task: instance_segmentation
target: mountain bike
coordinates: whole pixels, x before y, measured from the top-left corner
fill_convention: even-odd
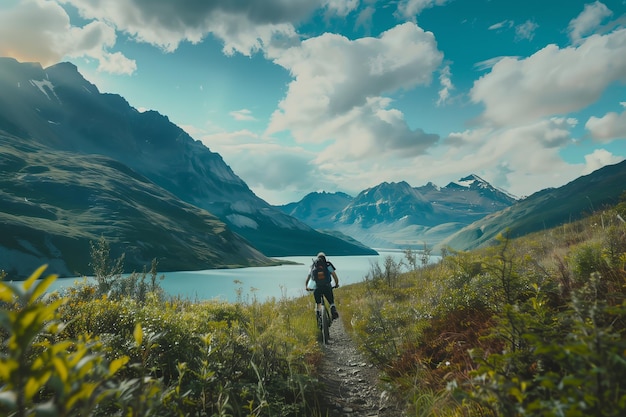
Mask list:
[[[332,324],[333,320],[328,307],[325,297],[322,297],[322,315],[317,310],[317,306],[315,304],[315,310],[317,322],[318,327],[320,331],[319,340],[325,345],[329,343],[330,336],[329,331],[330,325]],[[314,291],[313,289],[309,289],[306,291]],[[333,286],[333,289],[337,288],[337,286]]]

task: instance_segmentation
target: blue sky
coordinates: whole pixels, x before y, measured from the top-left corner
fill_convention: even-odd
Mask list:
[[[400,0],[396,1],[356,0],[124,0],[4,0],[0,5],[0,55],[47,65],[69,60],[102,92],[122,94],[134,108],[158,110],[218,154],[258,195],[273,205],[296,201],[313,191],[341,191],[352,195],[382,182],[405,181],[416,187],[431,182],[441,186],[473,173],[521,198],[548,187],[557,187],[608,164],[626,159],[626,0],[585,1],[567,0]]]

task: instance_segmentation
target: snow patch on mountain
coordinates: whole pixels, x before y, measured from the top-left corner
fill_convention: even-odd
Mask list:
[[[38,88],[48,99],[48,100],[52,101],[52,99],[48,93],[48,91],[53,94],[55,99],[60,102],[61,101],[58,97],[54,91],[54,85],[48,80],[34,80],[32,79],[28,81],[34,86]]]
[[[231,214],[226,216],[229,222],[237,227],[241,228],[245,228],[258,229],[258,223],[249,217],[244,216],[239,214]]]

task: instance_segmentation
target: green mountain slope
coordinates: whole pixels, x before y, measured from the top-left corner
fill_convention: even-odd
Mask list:
[[[154,258],[158,259],[160,271],[184,270],[267,265],[274,263],[225,227],[224,223],[208,212],[184,202],[120,163],[103,156],[83,155],[55,150],[0,133],[0,222],[2,229],[0,236],[0,268],[10,273],[10,278],[24,277],[43,262],[48,263],[52,272],[65,276],[90,274],[90,243],[104,236],[110,243],[113,256],[125,253],[127,270],[140,270]]]
[[[508,231],[511,237],[517,237],[541,230],[552,228],[559,225],[579,219],[590,213],[607,205],[613,205],[617,203],[621,194],[626,190],[626,160],[618,164],[607,166],[556,189],[547,189],[536,193],[508,208],[492,214],[465,227],[444,240],[437,248],[448,247],[457,250],[467,250],[486,246],[492,243],[498,234]]]

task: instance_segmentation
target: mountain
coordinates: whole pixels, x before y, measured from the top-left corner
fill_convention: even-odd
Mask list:
[[[347,194],[339,192],[335,193],[319,192],[313,192],[305,196],[301,201],[276,207],[291,216],[296,218],[314,228],[322,230],[327,229],[332,229],[335,223],[334,217],[354,199]]]
[[[391,183],[385,182],[363,191],[353,198],[343,194],[311,193],[298,203],[291,203],[280,208],[300,220],[314,227],[321,227],[348,235],[372,247],[387,248],[421,248],[426,244],[431,247],[451,234],[478,219],[514,204],[517,200],[507,193],[494,187],[476,175],[469,175],[442,188],[430,183],[420,187],[412,187],[407,182]]]
[[[393,223],[400,220],[406,219],[408,223],[432,224],[434,220],[433,216],[434,212],[433,205],[424,198],[419,192],[403,181],[399,183],[389,183],[385,182],[375,187],[363,191],[346,207],[334,218],[337,222],[343,224],[357,224],[363,228],[368,228],[381,223]]]
[[[621,195],[626,189],[626,161],[617,164],[606,166],[590,174],[581,177],[561,187],[542,190],[507,208],[491,214],[461,229],[445,239],[440,243],[439,247],[445,246],[458,250],[468,250],[492,244],[497,235],[508,230],[509,237],[516,237],[568,223],[581,218],[598,209],[617,204]]]
[[[204,210],[184,202],[117,161],[98,155],[80,155],[70,152],[56,151],[36,143],[25,143],[19,139],[0,132],[0,225],[0,268],[8,272],[11,278],[27,277],[35,268],[44,263],[48,264],[50,272],[65,276],[90,275],[90,243],[104,236],[111,241],[111,251],[116,257],[125,252],[125,264],[131,270],[140,271],[157,257],[160,271],[203,269],[218,267],[260,266],[276,264],[231,231],[218,218]]]
[[[62,63],[43,69],[38,63],[20,63],[11,58],[0,58],[0,129],[5,145],[19,150],[21,146],[31,146],[54,155],[97,155],[118,163],[185,203],[200,208],[218,217],[230,231],[242,237],[266,256],[310,255],[322,250],[335,255],[348,254],[355,255],[376,253],[372,249],[317,231],[270,205],[255,195],[241,179],[235,175],[219,154],[212,152],[200,142],[195,140],[164,116],[154,111],[141,112],[130,106],[120,95],[100,93],[96,86],[86,81],[71,63]],[[127,220],[129,228],[134,226],[133,218]],[[119,192],[119,198],[130,198]],[[65,181],[65,176],[56,180]],[[50,170],[54,168],[44,163]]]
[[[510,206],[518,200],[508,193],[493,186],[475,174],[471,174],[455,182],[451,182],[444,187],[440,188],[431,183],[421,187],[416,188],[426,199],[436,205],[437,211],[446,219],[445,224],[453,220],[460,222],[471,222],[477,219]]]

